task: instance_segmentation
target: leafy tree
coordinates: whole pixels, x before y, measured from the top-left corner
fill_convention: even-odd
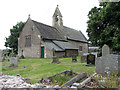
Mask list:
[[[91,41],[92,45],[98,46],[102,47],[104,43],[105,44],[106,44],[115,51],[120,51],[120,2],[103,2],[105,3],[100,3],[99,8],[96,7],[92,8],[88,15],[89,19],[87,23],[88,23],[87,34],[88,32],[89,41]]]
[[[13,49],[14,53],[17,54],[18,48],[18,38],[20,34],[20,32],[21,32],[23,27],[25,23],[24,22],[20,22],[18,23],[14,26],[12,27],[14,28],[10,29],[10,33],[11,35],[7,38],[6,39],[5,46]]]

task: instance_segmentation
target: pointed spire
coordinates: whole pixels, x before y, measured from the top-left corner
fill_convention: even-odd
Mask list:
[[[59,5],[58,4],[53,15],[54,16],[56,16],[57,13],[61,18],[62,16],[62,15],[59,9]]]

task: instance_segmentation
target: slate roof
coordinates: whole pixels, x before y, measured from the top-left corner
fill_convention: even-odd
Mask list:
[[[53,44],[54,43],[58,46],[65,50],[66,49],[79,49],[77,48],[72,44],[68,42],[63,41],[59,41],[53,40]]]
[[[81,31],[78,31],[74,29],[64,26],[63,25],[63,29],[62,33],[63,31],[65,36],[66,35],[68,39],[80,41],[85,42],[87,42],[87,40],[85,36],[83,35]]]
[[[37,22],[37,21],[32,20],[35,25],[38,29],[43,39],[58,40],[65,40],[65,37],[64,36],[68,37],[66,38],[72,40],[79,41],[87,43],[87,39],[86,38],[82,33],[81,31],[78,31],[74,29],[64,26],[63,25],[63,29],[61,30],[59,30],[59,29],[45,24]]]
[[[65,51],[67,49],[79,49],[77,48],[73,45],[71,43],[64,41],[60,41],[54,40],[52,41],[41,41],[42,44],[46,46],[51,50],[54,48],[55,51]]]
[[[39,31],[42,37],[42,38],[46,39],[59,40],[64,40],[64,37],[62,37],[59,31],[55,28],[48,25],[43,24],[36,21],[32,20],[35,25]]]
[[[55,51],[65,51],[63,49],[56,45],[51,41],[42,41],[40,42],[46,46],[47,46],[51,51],[54,47]]]

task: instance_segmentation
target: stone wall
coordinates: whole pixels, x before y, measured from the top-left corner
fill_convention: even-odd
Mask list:
[[[65,56],[65,52],[64,51],[58,52],[56,50],[55,55],[60,58]]]
[[[74,55],[72,54],[76,54],[78,57],[78,50],[66,50],[66,57],[70,57]]]
[[[78,42],[69,40],[70,44],[71,43],[79,49],[79,46],[82,46],[82,51],[78,50],[78,52],[79,54],[88,53],[88,44],[86,43]]]
[[[25,58],[40,58],[41,54],[40,41],[41,39],[39,31],[38,32],[37,27],[36,29],[33,23],[30,18],[29,18],[22,31],[18,39],[18,56],[21,56],[22,55],[22,51],[23,49],[23,54]],[[25,37],[29,35],[31,35],[31,47],[25,47],[25,40],[26,38]]]

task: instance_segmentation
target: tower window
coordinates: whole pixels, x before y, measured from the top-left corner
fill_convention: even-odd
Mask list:
[[[58,14],[55,19],[56,19],[56,23],[58,20],[58,16],[59,18]]]

